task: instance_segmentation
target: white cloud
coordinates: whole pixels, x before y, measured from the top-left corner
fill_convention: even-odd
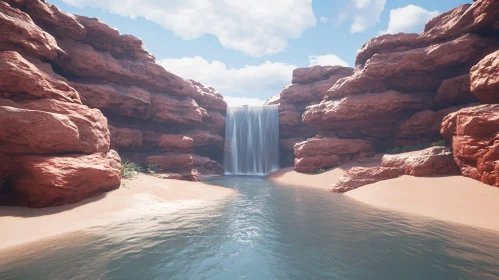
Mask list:
[[[328,20],[328,18],[324,17],[320,17],[320,19],[319,19],[321,23],[326,23]]]
[[[349,66],[348,63],[341,59],[337,56],[333,54],[329,54],[331,55],[313,56],[309,56],[310,65],[308,66],[319,65],[326,66],[330,65],[332,66],[337,65],[347,67]]]
[[[337,16],[337,25],[340,25],[350,20],[351,21],[350,30],[351,33],[359,33],[364,31],[374,26],[380,22],[380,14],[384,11],[386,0],[350,0],[344,10]]]
[[[257,105],[261,105],[266,101],[261,99],[256,98],[240,97],[223,96],[225,100],[229,106],[237,106],[248,105],[252,106]]]
[[[87,7],[100,8],[107,11],[132,18],[141,17],[157,23],[170,30],[185,40],[195,39],[205,34],[216,35],[223,47],[236,50],[252,56],[272,55],[283,51],[287,46],[288,40],[299,38],[306,28],[315,26],[317,21],[312,10],[312,0],[280,0],[278,4],[274,1],[263,0],[241,1],[176,0],[163,1],[154,0],[63,0],[65,3],[80,7]]]
[[[194,57],[186,57],[178,59],[163,59],[158,62],[166,69],[184,78],[198,81],[207,86],[213,87],[225,96],[258,98],[265,99],[282,91],[283,87],[291,83],[292,71],[297,67],[291,64],[274,62],[267,61],[259,65],[255,66],[247,65],[240,68],[229,68],[223,62],[215,60],[210,62],[199,56]]]
[[[409,33],[414,32],[419,33],[423,28],[427,21],[440,14],[437,10],[433,11],[429,11],[422,8],[418,6],[413,5],[409,5],[402,8],[394,9],[390,11],[390,19],[387,30],[380,33],[388,33],[393,34],[401,32]]]

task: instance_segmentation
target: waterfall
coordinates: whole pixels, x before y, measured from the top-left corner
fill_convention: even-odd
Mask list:
[[[279,117],[277,105],[263,105],[261,106],[247,106],[227,107],[225,140],[224,155],[224,162],[225,174],[230,175],[258,175],[262,176],[279,169]]]

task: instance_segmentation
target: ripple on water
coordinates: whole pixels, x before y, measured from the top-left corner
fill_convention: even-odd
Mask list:
[[[342,195],[330,194],[322,191],[278,185],[258,177],[227,177],[210,183],[235,188],[239,193],[228,201],[187,204],[178,212],[169,208],[149,209],[149,215],[132,215],[126,222],[93,229],[39,243],[34,247],[5,251],[0,260],[0,279],[255,279],[499,279],[499,234],[462,226],[371,208]]]

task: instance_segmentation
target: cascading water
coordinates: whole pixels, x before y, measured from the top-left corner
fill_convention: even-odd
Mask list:
[[[224,158],[225,175],[258,175],[262,176],[279,169],[279,117],[277,105],[264,105],[262,106],[247,106],[227,107],[226,124]]]

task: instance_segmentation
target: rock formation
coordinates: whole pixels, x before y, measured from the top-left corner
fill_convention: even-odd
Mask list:
[[[454,154],[454,158],[461,171],[462,175],[481,181],[487,184],[499,187],[499,104],[487,104],[463,109],[449,115],[443,121],[441,130],[442,134],[447,140],[452,142],[452,147]]]
[[[278,105],[280,121],[280,135],[281,143],[280,147],[281,165],[284,166],[293,164],[294,160],[293,148],[296,143],[306,140],[306,138],[317,135],[317,130],[311,126],[302,123],[302,115],[306,107],[312,104],[317,104],[323,99],[325,92],[335,84],[339,80],[352,74],[353,70],[352,68],[337,66],[313,66],[311,67],[294,69],[292,77],[292,84],[283,89],[281,93],[269,99],[265,104],[270,105]]]
[[[385,155],[382,159],[382,166],[368,168],[354,167],[347,171],[343,177],[342,177],[329,188],[333,192],[343,193],[360,187],[366,185],[398,177],[405,174],[418,177],[433,176],[439,176],[460,175],[459,169],[453,158],[452,151],[447,147],[438,146],[429,148],[424,150],[394,155]]]
[[[69,14],[42,0],[9,1],[0,1],[0,114],[0,204],[41,207],[71,203],[120,187],[120,158],[114,149],[123,157],[130,155],[139,163],[159,165],[163,172],[180,174],[181,179],[196,180],[196,175],[224,172],[222,166],[214,160],[221,161],[225,120],[226,103],[218,92],[197,82],[183,79],[167,71],[155,62],[155,58],[144,49],[141,40],[129,35],[122,35],[116,30],[95,19]]]
[[[498,80],[497,76],[499,40],[499,2],[491,0],[478,0],[472,5],[462,5],[429,21],[421,34],[387,34],[371,39],[357,53],[355,69],[351,75],[347,75],[339,79],[328,89],[321,88],[321,93],[310,94],[308,90],[297,87],[293,90],[285,89],[280,95],[269,100],[268,103],[281,104],[281,124],[296,127],[307,128],[308,134],[285,135],[283,140],[292,138],[300,141],[311,136],[315,129],[321,136],[355,142],[359,140],[367,141],[372,146],[372,151],[383,152],[396,146],[414,145],[442,140],[440,133],[440,126],[445,116],[479,101],[483,103],[497,103]],[[299,150],[308,145],[305,141],[295,146],[295,170],[303,172],[314,172],[313,168],[329,168],[335,162],[339,164],[345,161],[335,160],[339,157],[346,159],[340,151],[333,151],[327,146],[317,146],[314,153],[323,155],[320,161],[316,161],[312,168],[303,168]],[[310,82],[316,77],[325,77],[327,71],[315,70],[309,79],[302,70],[296,69],[293,78],[293,83]],[[319,102],[315,101],[302,110],[292,110],[298,106],[303,106],[303,96],[321,96],[325,97]],[[282,141],[281,147],[288,149],[292,146],[292,141]],[[302,113],[302,122],[299,122],[299,113]],[[316,138],[310,138],[308,142],[315,142]]]

